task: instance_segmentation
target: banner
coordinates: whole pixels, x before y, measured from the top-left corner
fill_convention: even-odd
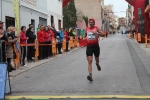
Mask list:
[[[17,34],[20,33],[20,17],[19,4],[19,0],[13,0],[14,13],[16,22]],[[19,40],[20,42],[20,39]]]
[[[0,63],[0,100],[4,100],[5,96],[5,90],[7,77],[7,64],[5,63]]]

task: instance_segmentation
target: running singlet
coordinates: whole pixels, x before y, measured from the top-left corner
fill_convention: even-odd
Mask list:
[[[95,25],[94,28],[91,29],[90,27],[87,27],[86,32],[87,30],[87,46],[93,46],[98,45],[98,37],[97,27]],[[93,33],[92,31],[97,32],[97,33]]]

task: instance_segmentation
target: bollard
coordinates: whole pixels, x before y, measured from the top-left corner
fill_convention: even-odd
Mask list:
[[[129,32],[128,36],[129,40],[131,38],[131,34]]]
[[[74,46],[73,41],[73,37],[71,35],[69,43],[70,49],[73,49]]]
[[[134,31],[134,39],[136,39],[136,35]]]
[[[63,38],[62,47],[64,53],[66,50],[66,38]]]
[[[74,47],[77,47],[78,45],[78,37],[75,37],[74,43]]]
[[[54,37],[52,40],[52,53],[54,57],[56,54],[56,39]]]
[[[138,33],[138,42],[141,43],[141,33]]]
[[[34,61],[36,62],[38,60],[39,52],[38,46],[38,42],[39,41],[35,40],[35,57]]]

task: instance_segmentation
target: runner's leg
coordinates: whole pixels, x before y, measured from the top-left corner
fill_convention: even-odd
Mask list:
[[[99,59],[100,51],[100,47],[98,45],[96,48],[95,46],[94,52],[96,64],[98,71],[102,70],[101,69],[101,67],[99,63]]]

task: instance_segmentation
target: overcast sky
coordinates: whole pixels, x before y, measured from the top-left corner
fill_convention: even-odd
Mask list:
[[[122,11],[126,11],[127,7],[128,7],[128,3],[124,0],[104,0],[104,4],[106,5],[110,4],[114,5],[114,12],[118,12],[114,14],[119,16],[117,17],[125,17],[126,15],[126,13],[124,12],[120,12]]]

